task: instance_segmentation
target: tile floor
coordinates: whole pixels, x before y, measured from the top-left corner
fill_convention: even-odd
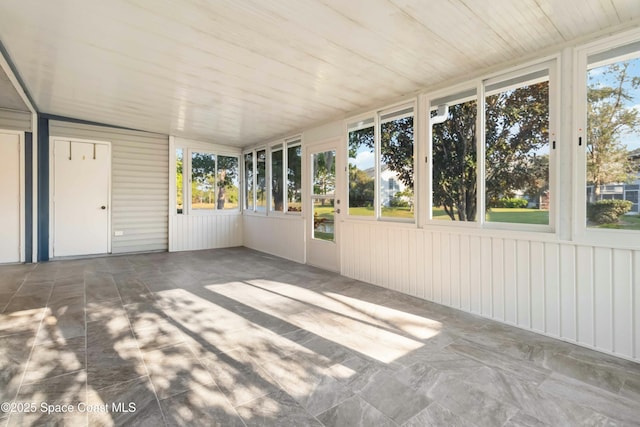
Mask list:
[[[12,413],[0,412],[0,425],[91,425],[352,426],[523,426],[640,425],[640,365],[527,332],[313,268],[241,248],[169,254],[161,253],[52,262],[36,265],[0,266],[0,402],[11,402]]]

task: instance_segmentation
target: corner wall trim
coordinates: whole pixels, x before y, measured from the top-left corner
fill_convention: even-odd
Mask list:
[[[38,139],[37,144],[38,162],[37,166],[38,170],[38,246],[37,252],[38,256],[37,262],[48,261],[50,256],[49,251],[49,237],[50,233],[49,226],[49,120],[38,115]]]

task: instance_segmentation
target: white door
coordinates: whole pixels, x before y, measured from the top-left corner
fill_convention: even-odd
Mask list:
[[[309,147],[308,155],[309,166],[307,169],[310,173],[310,199],[307,204],[308,210],[312,214],[307,216],[307,263],[333,271],[339,271],[339,256],[337,240],[338,236],[338,222],[335,215],[339,213],[340,200],[336,198],[336,188],[340,188],[336,182],[336,143]]]
[[[13,133],[4,133],[0,132],[0,263],[20,262],[20,256],[20,175],[21,171],[20,160],[20,135]]]
[[[53,257],[98,254],[103,254],[109,252],[109,176],[110,158],[109,145],[105,143],[80,142],[65,140],[54,140],[54,230]]]

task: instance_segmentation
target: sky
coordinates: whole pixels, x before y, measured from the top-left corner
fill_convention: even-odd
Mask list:
[[[615,83],[613,78],[603,73],[607,67],[606,65],[588,71],[589,84],[594,86],[601,85],[614,85]],[[632,150],[640,148],[640,129],[634,132],[622,135],[621,142],[626,145],[628,150]],[[634,109],[640,112],[640,88],[635,89],[628,88],[628,92],[632,97],[632,99],[625,102],[625,108]],[[640,58],[629,60],[629,67],[627,70],[631,78],[636,77],[640,78]]]

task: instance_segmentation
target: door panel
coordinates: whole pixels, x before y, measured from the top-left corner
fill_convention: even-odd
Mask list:
[[[0,263],[20,262],[20,175],[21,171],[20,164],[20,138],[18,134],[10,134],[0,133]]]
[[[307,225],[307,263],[333,271],[339,271],[339,263],[337,239],[338,235],[338,226],[335,215],[339,212],[339,202],[336,198],[336,143],[309,148],[309,166],[311,187],[309,204],[311,212]]]
[[[54,165],[54,256],[69,256],[108,253],[109,229],[109,146],[105,144],[79,142],[64,140],[55,140]]]

